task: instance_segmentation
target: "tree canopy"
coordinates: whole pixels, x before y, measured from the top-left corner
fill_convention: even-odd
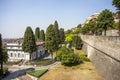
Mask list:
[[[119,19],[118,28],[119,32],[118,33],[120,37],[120,0],[113,0],[112,2],[115,7],[117,7],[117,11]]]
[[[113,13],[107,9],[106,9],[102,11],[98,17],[97,23],[97,27],[102,28],[104,31],[104,35],[106,35],[106,31],[108,28],[109,27],[113,27],[114,21]]]
[[[118,7],[116,8],[120,10],[120,0],[113,0],[112,3],[115,7]]]

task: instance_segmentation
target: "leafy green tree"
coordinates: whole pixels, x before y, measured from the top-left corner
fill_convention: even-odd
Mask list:
[[[59,36],[60,42],[60,43],[64,43],[65,39],[65,35],[64,30],[63,28],[60,28],[59,32],[60,38]]]
[[[96,28],[96,22],[95,21],[91,21],[89,22],[89,26],[91,33],[91,34],[95,34],[95,33],[97,29],[96,30],[97,26]]]
[[[84,24],[86,25],[83,27],[82,26],[81,33],[84,34],[88,34],[90,32],[90,28],[88,24]]]
[[[74,36],[73,34],[69,34],[68,37],[67,35],[65,40],[70,44],[71,44]]]
[[[72,34],[72,30],[67,29],[69,30],[65,31],[65,34],[66,36],[70,34],[71,32]]]
[[[35,38],[32,30],[30,26],[29,25],[26,29],[25,34],[24,32],[24,37],[22,47],[23,51],[26,52],[30,53],[30,61],[32,59],[31,55],[35,50],[36,52],[36,49]]]
[[[114,23],[113,25],[113,29],[116,29],[117,31],[118,27],[118,23]]]
[[[113,0],[112,2],[115,7],[117,7],[118,10],[120,10],[120,0]]]
[[[40,41],[45,41],[45,35],[44,30],[41,30],[40,33]]]
[[[81,28],[81,24],[79,24],[78,23],[77,28]]]
[[[102,11],[98,17],[97,24],[98,26],[96,27],[102,28],[104,30],[104,34],[106,37],[106,31],[108,28],[109,27],[113,27],[114,20],[113,13],[107,9],[106,9]]]
[[[35,41],[39,41],[40,37],[40,33],[39,35],[40,31],[39,27],[38,26],[35,30]]]
[[[81,49],[82,47],[82,40],[81,39],[78,35],[73,37],[73,42],[72,40],[73,46],[77,49]]]
[[[55,35],[54,31],[54,27],[53,26],[55,25],[50,24],[46,30],[45,41],[45,46],[47,50],[51,53],[52,58],[53,60],[53,53],[55,50],[55,45],[54,47],[55,42],[54,44],[55,41],[54,36]]]
[[[81,32],[84,34],[95,34],[96,30],[97,30],[96,27],[96,22],[94,21],[90,21],[89,23],[85,24],[86,25],[82,28]]]
[[[118,26],[119,31],[118,35],[119,34],[120,37],[120,0],[114,0],[112,1],[113,5],[117,8],[118,18],[119,16],[119,22],[118,24],[119,28]]]

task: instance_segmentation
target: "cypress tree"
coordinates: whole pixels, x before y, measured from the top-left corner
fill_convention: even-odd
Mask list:
[[[60,38],[59,36],[60,40],[60,43],[64,43],[65,39],[65,35],[64,30],[63,28],[60,28],[59,33]]]
[[[40,41],[45,41],[45,35],[44,30],[41,30],[40,33]]]
[[[56,20],[54,23],[53,29],[54,27],[54,34],[56,35],[53,36],[55,40],[54,39],[55,43],[54,41],[55,45],[54,43],[55,49],[56,50],[58,50],[60,41],[59,30],[58,26],[58,22]]]
[[[55,47],[54,44],[55,46],[55,42],[54,35],[55,35],[53,26],[55,25],[50,24],[46,30],[45,41],[45,46],[47,50],[51,53],[52,59],[53,57],[53,52],[55,51]]]
[[[76,49],[81,49],[82,47],[82,42],[81,38],[77,35],[78,36],[74,36],[73,39],[72,43],[73,45]]]
[[[40,36],[39,32],[40,34],[40,30],[38,26],[35,30],[35,41],[39,41]]]
[[[31,55],[36,49],[35,38],[32,30],[30,26],[29,25],[26,29],[25,33],[24,34],[24,38],[22,46],[23,51],[26,52],[30,53],[30,61],[31,59]]]

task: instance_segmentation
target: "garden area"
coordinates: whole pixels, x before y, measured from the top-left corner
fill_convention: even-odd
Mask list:
[[[62,52],[63,50],[65,54],[63,55],[62,56],[61,49],[57,52],[58,57],[55,58],[60,61],[62,61],[60,62],[64,65],[60,65],[50,70],[45,74],[38,79],[41,80],[105,80],[102,77],[90,61],[87,57],[86,53],[85,55],[84,52],[82,50],[78,50],[72,51],[70,49],[71,54],[70,52],[67,57],[66,54],[67,54],[66,51],[69,51],[68,49],[62,48]],[[75,53],[75,54],[72,53],[76,52]],[[69,55],[71,57],[68,57]],[[65,62],[64,60],[65,58]],[[73,63],[74,62],[76,63]]]

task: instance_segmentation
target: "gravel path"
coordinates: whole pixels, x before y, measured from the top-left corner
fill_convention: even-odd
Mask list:
[[[9,67],[10,74],[1,80],[30,80],[28,76],[25,75],[25,72],[30,69],[36,69],[34,70],[45,69],[51,69],[55,67],[56,66],[62,64],[60,62],[56,62],[52,64],[47,66],[43,66],[37,67],[39,66],[33,66],[29,65],[23,66],[14,65]]]

